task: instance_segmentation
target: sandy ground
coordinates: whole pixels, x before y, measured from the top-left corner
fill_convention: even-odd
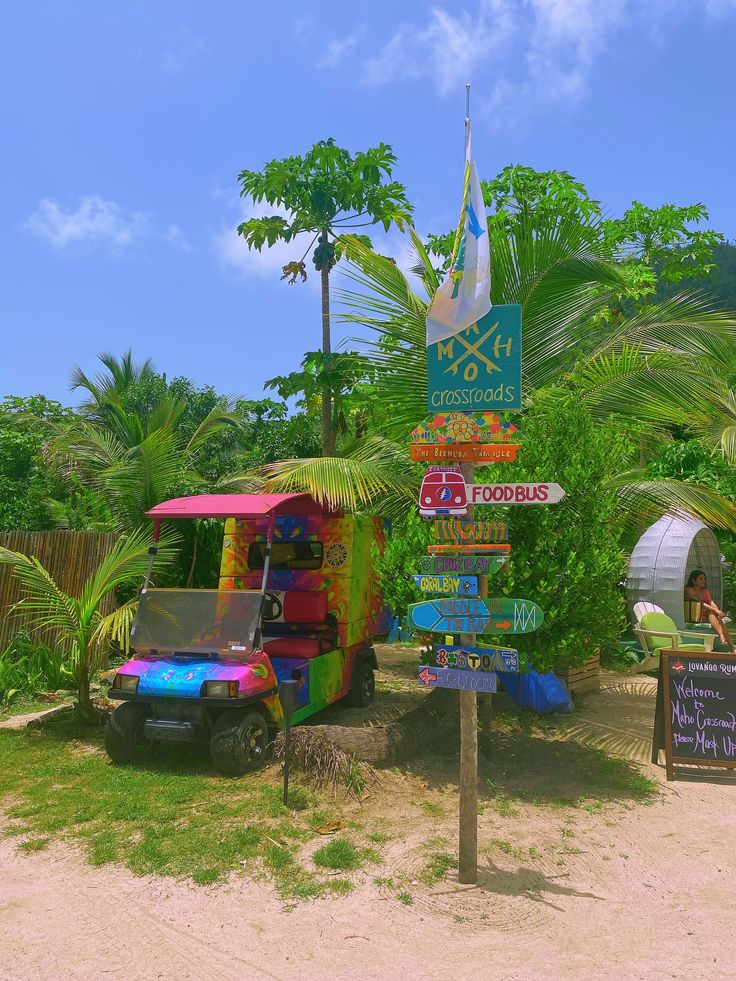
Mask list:
[[[421,979],[479,978],[536,981],[543,979],[730,979],[736,976],[736,915],[735,882],[736,786],[709,771],[707,781],[664,783],[663,769],[646,765],[647,772],[663,782],[661,796],[652,807],[608,804],[601,813],[584,813],[565,828],[550,809],[536,808],[502,824],[504,837],[514,839],[512,852],[485,847],[496,829],[485,813],[480,820],[481,861],[478,886],[460,886],[452,876],[435,887],[418,887],[413,905],[405,908],[366,873],[353,894],[285,907],[269,886],[238,877],[226,885],[202,887],[169,879],[139,878],[120,868],[90,868],[72,848],[60,843],[39,854],[20,855],[11,840],[0,841],[0,978],[7,979]],[[610,675],[599,694],[588,696],[585,709],[565,737],[578,743],[598,744],[626,758],[646,761],[654,704],[654,684],[647,678],[630,681]],[[387,859],[405,872],[421,868],[424,844],[408,823],[405,838],[389,843]],[[554,833],[570,838],[564,851],[546,848],[531,862],[528,848]]]

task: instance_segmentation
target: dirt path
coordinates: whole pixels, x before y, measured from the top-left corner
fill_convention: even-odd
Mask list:
[[[505,841],[489,837],[500,833],[485,813],[481,820],[481,870],[478,887],[461,887],[451,877],[435,887],[417,887],[412,906],[404,907],[366,873],[353,894],[285,908],[268,886],[238,878],[224,886],[200,887],[168,879],[137,877],[119,868],[92,869],[73,849],[60,844],[38,854],[20,855],[11,841],[0,841],[0,977],[10,979],[205,979],[456,979],[461,977],[537,981],[544,979],[729,979],[735,976],[736,787],[731,783],[666,783],[652,807],[613,805],[563,822],[553,809],[523,809],[502,825]],[[565,736],[582,744],[598,744],[629,759],[646,759],[653,709],[653,686],[646,678],[627,682],[611,675]],[[423,844],[408,824],[406,838],[391,843],[383,859],[409,873],[422,865]],[[559,848],[533,848],[554,834]],[[663,770],[648,766],[647,772],[663,779]]]

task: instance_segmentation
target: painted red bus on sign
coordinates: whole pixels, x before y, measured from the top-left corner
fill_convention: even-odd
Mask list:
[[[467,512],[467,495],[466,484],[460,467],[438,467],[429,467],[422,482],[419,499],[419,514],[424,518],[431,518],[438,515],[465,516]]]

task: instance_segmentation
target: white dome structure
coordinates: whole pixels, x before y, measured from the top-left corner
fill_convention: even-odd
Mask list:
[[[720,548],[713,532],[699,520],[682,512],[679,516],[665,515],[645,531],[632,552],[628,568],[626,587],[627,611],[633,623],[633,605],[641,600],[656,604],[673,620],[679,629],[685,628],[684,587],[690,572],[697,568],[706,573],[709,590],[715,602],[721,607],[723,590]]]

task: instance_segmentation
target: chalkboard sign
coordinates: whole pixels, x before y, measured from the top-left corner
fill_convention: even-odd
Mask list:
[[[671,650],[661,653],[660,680],[664,728],[667,780],[674,780],[674,764],[686,764],[701,766],[736,767],[736,655],[708,652],[698,653]]]

